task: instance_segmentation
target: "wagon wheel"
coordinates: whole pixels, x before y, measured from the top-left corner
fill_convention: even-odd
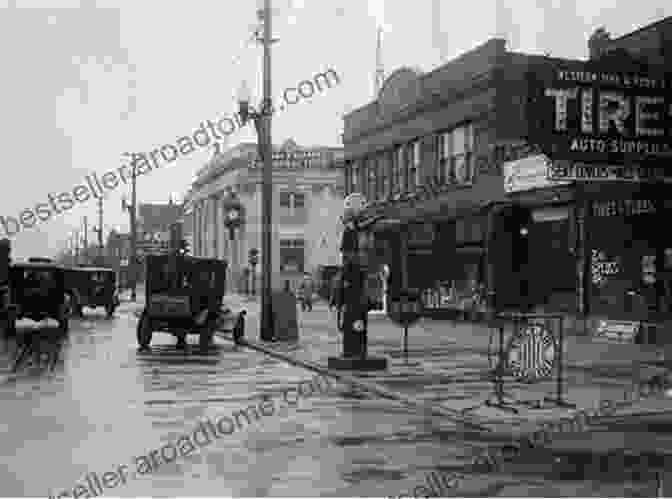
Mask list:
[[[68,333],[69,329],[69,313],[67,304],[64,304],[61,309],[58,320],[58,326],[62,333],[64,334]]]
[[[209,320],[203,328],[201,329],[199,337],[199,346],[202,351],[206,351],[212,344],[216,325],[216,321]]]
[[[116,307],[112,304],[108,304],[105,308],[107,316],[108,319],[113,317],[115,310]]]
[[[151,323],[144,310],[138,323],[136,332],[138,343],[141,349],[148,349],[151,342],[153,332],[151,328]]]

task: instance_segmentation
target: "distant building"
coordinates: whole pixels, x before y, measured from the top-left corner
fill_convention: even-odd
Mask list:
[[[342,176],[342,149],[330,147],[300,147],[290,140],[279,147],[274,147],[273,178],[273,224],[272,287],[279,288],[286,279],[296,283],[303,272],[316,273],[321,267],[340,264],[340,221],[343,195]],[[199,171],[190,191],[185,197],[185,234],[192,234],[192,251],[197,256],[225,258],[230,264],[229,282],[236,289],[243,291],[250,282],[245,279],[249,250],[253,248],[261,250],[261,192],[262,170],[258,161],[256,144],[244,143],[232,148],[212,160]],[[228,190],[235,192],[244,208],[244,224],[235,231],[233,241],[224,223],[224,203]],[[262,257],[260,253],[257,271],[257,293],[259,288]]]
[[[114,230],[109,233],[107,240],[105,253],[106,261],[106,266],[110,267],[116,271],[118,276],[118,285],[125,288],[129,283],[129,264],[131,256],[131,241],[130,234],[120,233]]]

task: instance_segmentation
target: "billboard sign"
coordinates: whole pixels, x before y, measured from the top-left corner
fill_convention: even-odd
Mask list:
[[[531,97],[528,108],[529,140],[541,146],[542,150],[554,160],[565,160],[589,163],[599,162],[611,165],[661,161],[672,152],[672,79],[631,72],[619,72],[619,68],[611,63],[612,71],[606,72],[604,64],[598,66],[596,62],[568,61],[543,62],[528,73],[528,88]]]

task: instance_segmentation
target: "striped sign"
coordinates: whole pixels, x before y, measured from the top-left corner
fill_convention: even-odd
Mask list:
[[[550,331],[540,324],[528,324],[516,332],[509,343],[508,352],[508,365],[514,377],[519,380],[534,381],[549,377],[553,371],[556,355],[556,347],[555,340]]]

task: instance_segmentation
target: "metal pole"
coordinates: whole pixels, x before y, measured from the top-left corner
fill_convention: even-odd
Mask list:
[[[136,271],[137,245],[136,209],[136,163],[134,159],[132,162],[132,183],[131,206],[130,218],[131,232],[131,258],[129,264],[129,268],[131,276],[131,301],[135,302],[137,298],[136,293],[137,280]]]
[[[98,228],[98,236],[99,252],[99,256],[102,260],[103,254],[103,202],[102,197],[98,199],[98,213],[99,217]]]
[[[262,133],[259,139],[262,143],[263,155],[262,202],[262,291],[260,340],[269,342],[273,337],[272,306],[271,302],[272,280],[272,199],[273,194],[272,185],[272,151],[271,128],[271,28],[271,0],[264,0],[264,34],[263,39],[264,49],[263,72],[263,101],[261,121],[262,125],[260,129]]]
[[[86,216],[84,216],[83,219],[84,241],[83,249],[84,259],[84,263],[87,264],[88,250],[88,221]]]

